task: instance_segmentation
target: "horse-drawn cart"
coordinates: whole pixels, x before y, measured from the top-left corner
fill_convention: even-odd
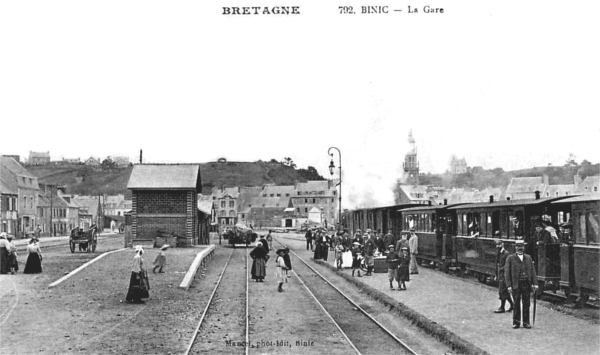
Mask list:
[[[95,252],[97,244],[97,227],[94,225],[92,225],[89,230],[85,231],[81,228],[78,227],[71,230],[70,238],[69,242],[71,251],[73,254],[75,250],[75,246],[77,243],[79,251],[90,252]]]

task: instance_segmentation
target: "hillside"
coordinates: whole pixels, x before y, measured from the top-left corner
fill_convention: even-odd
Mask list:
[[[297,169],[291,166],[275,161],[267,162],[260,161],[256,162],[218,162],[200,163],[203,193],[209,193],[213,187],[232,186],[261,186],[266,184],[291,185],[297,182],[305,182],[309,180],[321,180],[325,179],[312,167],[305,169]],[[38,177],[40,183],[65,186],[69,194],[91,195],[106,194],[126,194],[126,188],[133,166],[122,169],[115,168],[107,169],[94,168],[80,164],[63,165],[25,166],[29,172]]]

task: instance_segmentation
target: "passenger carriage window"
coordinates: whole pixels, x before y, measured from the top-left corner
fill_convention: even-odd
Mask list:
[[[430,227],[431,227],[430,231],[432,232],[436,232],[436,223],[437,225],[436,215],[437,214],[433,213],[431,215],[431,223]]]
[[[587,234],[587,240],[589,244],[598,244],[600,241],[599,231],[598,218],[598,210],[594,211],[588,211],[586,216],[587,222],[586,228]]]
[[[586,236],[587,232],[586,227],[585,214],[581,214],[580,212],[576,213],[576,218],[578,215],[579,229],[579,233],[576,233],[576,243],[581,244],[586,244]]]
[[[492,216],[492,229],[494,237],[498,237],[498,238],[502,236],[501,232],[500,223],[500,211],[493,211]]]

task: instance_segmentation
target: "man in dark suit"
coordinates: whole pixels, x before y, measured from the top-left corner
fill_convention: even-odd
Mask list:
[[[497,261],[497,268],[498,284],[499,298],[501,302],[500,307],[493,313],[506,313],[505,306],[506,301],[508,301],[510,305],[508,312],[513,311],[513,303],[510,295],[507,289],[505,278],[505,266],[506,260],[510,253],[504,248],[504,242],[500,239],[496,239],[496,246],[498,250]]]
[[[505,265],[505,279],[508,292],[512,294],[514,299],[513,320],[513,328],[516,329],[520,327],[521,323],[521,301],[522,303],[523,316],[522,319],[523,327],[527,329],[531,328],[529,314],[531,291],[537,291],[537,278],[531,256],[524,253],[525,245],[524,240],[516,240],[515,245],[516,253],[508,256]]]

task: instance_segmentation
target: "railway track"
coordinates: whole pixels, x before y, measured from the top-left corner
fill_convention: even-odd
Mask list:
[[[240,279],[240,273],[236,271],[232,265],[245,265],[247,271],[248,256],[245,249],[233,248],[223,268],[201,317],[184,354],[210,353],[215,354],[248,354],[249,347],[248,330],[248,277],[246,270],[245,274],[245,280]],[[234,288],[237,295],[230,294],[223,286],[244,284],[246,286]]]
[[[413,349],[378,321],[370,314],[295,253],[291,251],[302,264],[293,265],[293,272],[328,317],[340,331],[357,354],[379,353],[410,354],[417,354]],[[285,247],[284,243],[274,240],[279,244]]]

